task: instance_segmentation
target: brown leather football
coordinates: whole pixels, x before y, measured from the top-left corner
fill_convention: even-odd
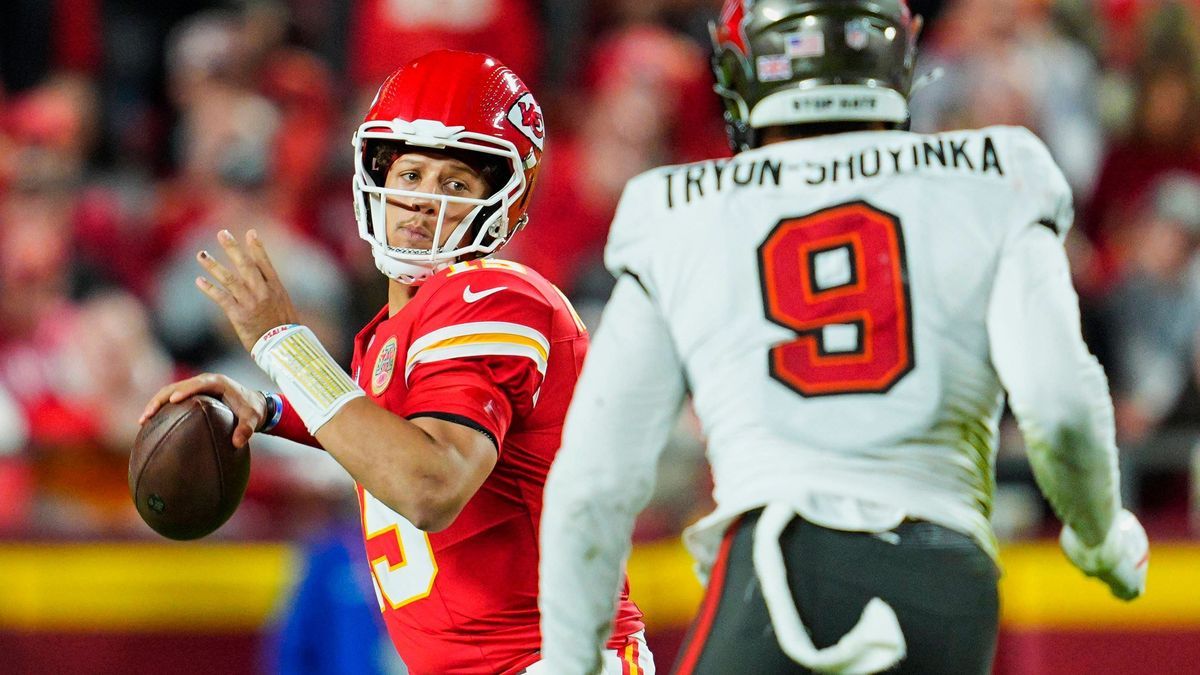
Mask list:
[[[237,422],[231,410],[220,400],[206,395],[197,395],[175,404],[168,403],[143,425],[135,440],[130,458],[128,478],[131,496],[142,519],[154,530],[165,537],[177,540],[197,539],[213,532],[228,520],[240,503],[249,478],[250,458],[248,447],[235,448],[231,440]]]

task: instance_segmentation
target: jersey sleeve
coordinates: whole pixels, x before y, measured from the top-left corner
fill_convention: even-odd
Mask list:
[[[541,590],[539,594],[544,660],[548,672],[594,672],[603,637],[608,635],[635,518],[650,498],[659,458],[683,400],[685,389],[682,367],[664,319],[641,287],[628,276],[621,276],[616,285],[591,346],[566,419],[562,446],[547,479],[541,525]]]
[[[514,418],[528,414],[536,404],[547,366],[554,306],[517,272],[475,271],[453,277],[437,289],[414,326],[413,339],[405,360],[405,376],[409,390],[399,414],[407,418],[432,417],[463,424],[489,436],[499,450]]]
[[[1061,519],[1090,543],[1101,540],[1120,507],[1113,409],[1105,374],[1082,340],[1077,296],[1072,286],[1065,251],[1047,228],[1029,224],[1004,242],[988,308],[987,323],[993,365],[1009,397],[1009,404],[1022,430],[1037,483]]]
[[[1011,225],[1019,229],[1031,224],[1039,224],[1054,232],[1060,241],[1065,241],[1074,219],[1073,197],[1070,186],[1063,172],[1053,159],[1045,143],[1030,131],[1022,127],[1012,127],[1010,131],[1010,144],[1014,160],[1011,164],[1016,170],[1011,178],[1016,194],[1013,202],[1017,211]]]

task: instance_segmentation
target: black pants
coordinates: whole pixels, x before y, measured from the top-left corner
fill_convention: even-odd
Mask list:
[[[891,673],[922,675],[969,675],[990,673],[998,627],[997,570],[991,558],[968,536],[928,522],[908,520],[884,537],[826,529],[796,517],[790,522],[780,539],[791,591],[804,624],[817,648],[833,645],[856,624],[868,600],[879,596],[896,612],[907,644],[907,656]],[[762,510],[749,512],[727,530],[702,606],[675,666],[675,675],[800,674],[811,672],[791,660],[778,646],[752,560],[754,530]]]

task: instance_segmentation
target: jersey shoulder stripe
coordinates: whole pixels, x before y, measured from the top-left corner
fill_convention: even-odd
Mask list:
[[[416,365],[455,358],[475,356],[521,356],[531,359],[541,374],[545,374],[550,348],[549,340],[538,330],[519,323],[489,321],[453,325],[435,330],[414,341],[408,351],[406,362],[406,379]]]

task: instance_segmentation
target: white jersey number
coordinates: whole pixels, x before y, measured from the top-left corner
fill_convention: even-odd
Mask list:
[[[393,511],[366,491],[362,490],[361,507],[368,560],[381,609],[396,609],[428,596],[431,592],[438,570],[427,534],[418,529],[402,516]]]
[[[795,331],[796,339],[775,345],[769,355],[771,376],[805,397],[845,394],[885,393],[914,368],[912,325],[903,236],[898,218],[863,202],[851,202],[806,215],[781,220],[759,248],[760,277],[766,317],[777,325]]]

